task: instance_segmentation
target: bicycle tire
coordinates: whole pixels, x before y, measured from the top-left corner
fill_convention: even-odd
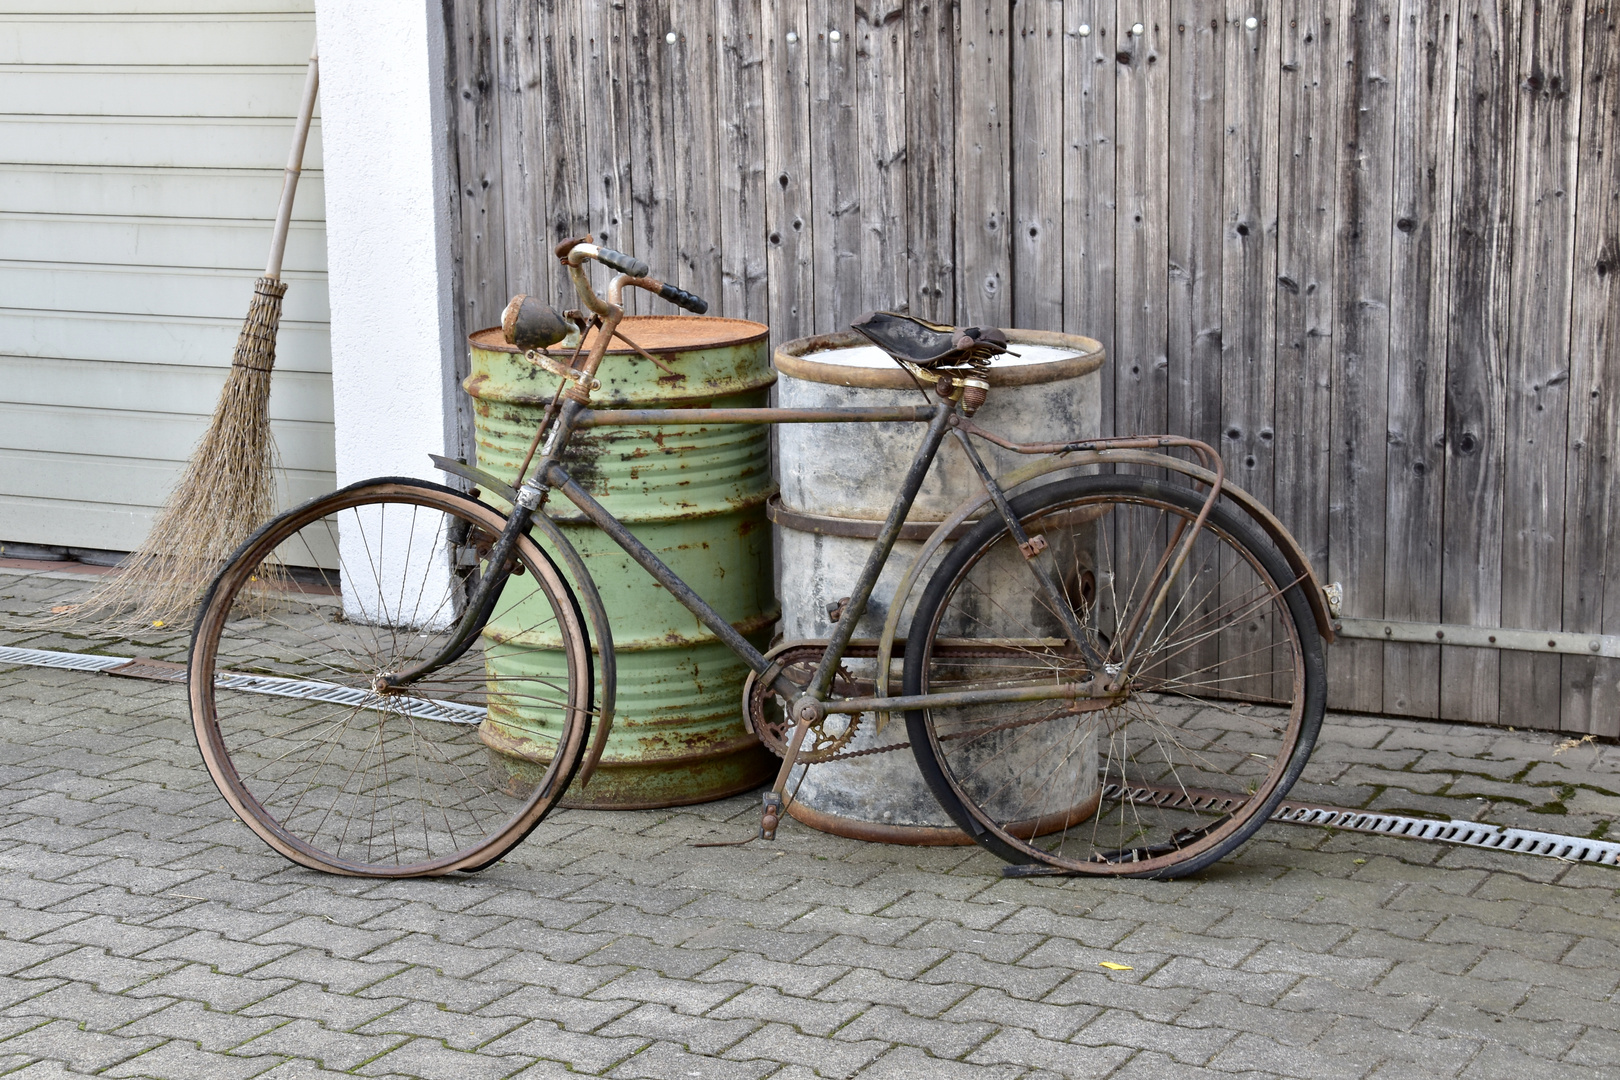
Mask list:
[[[384,878],[429,876],[486,868],[522,840],[558,802],[579,766],[590,733],[594,687],[591,651],[576,598],[548,556],[527,536],[519,540],[514,568],[483,631],[461,658],[399,691],[380,691],[376,677],[434,656],[450,633],[506,519],[498,511],[450,488],[409,478],[378,478],[312,500],[267,522],[232,555],[210,586],[197,617],[187,677],[194,731],[208,773],[236,814],[273,849],[299,865],[339,874]]]
[[[1119,665],[1136,637],[1144,643],[1121,696],[1107,707],[1085,712],[1061,701],[906,712],[913,755],[942,808],[979,844],[1011,863],[1042,863],[1074,873],[1168,878],[1196,872],[1234,851],[1270,816],[1309,759],[1325,708],[1323,644],[1299,581],[1268,538],[1243,515],[1217,503],[1158,615],[1138,634],[1126,634],[1138,610],[1152,611],[1151,579],[1179,524],[1190,525],[1204,503],[1202,493],[1141,475],[1100,475],[1059,479],[1011,500],[1024,530],[1046,542],[1066,600],[1103,665]],[[948,552],[923,592],[907,638],[903,692],[1056,678],[1084,681],[1093,674],[1081,648],[1070,642],[1000,516],[990,515]]]

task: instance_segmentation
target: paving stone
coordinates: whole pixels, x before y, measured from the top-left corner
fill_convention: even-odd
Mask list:
[[[778,1064],[769,1060],[733,1061],[695,1052],[675,1042],[653,1042],[614,1068],[607,1076],[629,1080],[679,1080],[696,1077],[706,1080],[754,1080],[776,1070]]]
[[[947,949],[924,947],[898,947],[875,945],[857,938],[840,936],[826,942],[799,959],[805,965],[837,965],[875,969],[895,978],[913,978],[948,955]]]
[[[1012,1029],[1002,1031],[968,1055],[966,1062],[977,1064],[1012,1064],[1048,1069],[1065,1077],[1106,1077],[1133,1054],[1131,1049],[1112,1046],[1095,1047],[1043,1039],[1027,1031]]]
[[[609,965],[586,966],[557,961],[549,957],[521,952],[480,973],[480,982],[505,982],[546,986],[564,993],[584,994],[615,979],[626,969]]]
[[[1524,1080],[1532,1077],[1536,1080],[1593,1080],[1594,1072],[1592,1065],[1578,1062],[1555,1062],[1531,1055],[1516,1047],[1498,1044],[1489,1046],[1468,1062],[1459,1075],[1464,1080]]]
[[[481,1017],[519,1017],[525,1019],[544,1019],[554,1021],[573,1031],[592,1031],[635,1008],[635,1000],[596,1000],[560,993],[544,987],[525,986],[478,1010]]]
[[[426,1077],[452,1077],[470,1080],[494,1080],[511,1075],[530,1063],[531,1059],[520,1055],[496,1055],[485,1052],[471,1053],[449,1048],[435,1039],[414,1039],[358,1069],[360,1075],[375,1076],[390,1074]]]
[[[1297,991],[1298,987],[1274,1007],[1255,1006],[1229,995],[1218,993],[1207,993],[1176,1018],[1177,1025],[1218,1028],[1231,1032],[1246,1031],[1259,1034],[1284,1045],[1307,1046],[1315,1042],[1334,1022],[1337,1014],[1329,1004],[1306,1011],[1288,1006]]]
[[[789,932],[767,928],[729,924],[721,922],[686,937],[682,946],[688,949],[709,949],[714,948],[746,951],[776,962],[789,963],[796,962],[832,938],[830,934],[806,932]]]
[[[266,965],[298,951],[298,946],[286,944],[266,945],[228,939],[213,931],[198,931],[182,936],[146,951],[139,957],[144,960],[180,960],[206,964],[218,971],[233,974],[241,974]]]
[[[531,1058],[541,1057],[566,1064],[576,1071],[601,1073],[645,1047],[651,1040],[637,1036],[612,1037],[569,1031],[548,1020],[534,1020],[483,1047],[481,1053],[495,1055],[524,1055]]]
[[[283,1061],[280,1057],[243,1057],[208,1051],[181,1040],[175,1040],[114,1066],[100,1075],[111,1077],[132,1077],[159,1080],[242,1080],[262,1075]]]
[[[105,992],[116,993],[125,991],[178,968],[182,964],[172,961],[145,961],[113,956],[98,948],[84,947],[63,954],[29,968],[26,973],[31,977],[54,976],[90,983]]]
[[[1181,1014],[1205,993],[1203,989],[1184,986],[1153,986],[1129,977],[1132,973],[1115,973],[1100,971],[1078,972],[1043,998],[1041,1004],[1073,1007],[1078,1006],[1114,1007],[1127,1008],[1147,1019],[1170,1020]]]
[[[291,980],[261,979],[244,979],[215,971],[203,965],[193,964],[168,973],[125,992],[125,996],[135,999],[147,997],[175,998],[207,1003],[226,1011],[233,1012],[266,997],[291,984]]]
[[[520,987],[518,983],[484,979],[468,980],[453,978],[422,968],[412,967],[358,991],[356,996],[361,998],[376,997],[417,1001],[458,1013],[472,1013]]]
[[[1144,980],[1144,984],[1151,987],[1178,988],[1215,991],[1230,994],[1250,1004],[1272,1005],[1302,978],[1295,972],[1264,972],[1216,967],[1197,960],[1177,958],[1171,960]]]
[[[1563,1061],[1568,1064],[1583,1065],[1596,1069],[1620,1071],[1620,1033],[1595,1029],[1588,1029],[1563,1056]]]
[[[1283,973],[1326,977],[1343,986],[1364,988],[1378,981],[1393,965],[1394,961],[1383,957],[1358,958],[1307,952],[1290,945],[1273,943],[1264,946],[1242,963],[1244,970],[1266,973]]]
[[[405,1004],[405,999],[364,996],[329,991],[317,985],[304,983],[294,985],[256,1002],[240,1011],[247,1016],[311,1020],[338,1030],[352,1030]]]
[[[843,1040],[872,1040],[915,1047],[938,1057],[950,1059],[961,1058],[999,1030],[995,1023],[977,1022],[959,1017],[948,1020],[934,1020],[917,1017],[891,1006],[876,1005],[836,1031],[835,1038]]]
[[[249,972],[251,978],[289,978],[297,981],[316,983],[338,993],[354,993],[398,973],[407,966],[396,962],[367,963],[336,958],[315,949],[305,949],[295,951]]]
[[[387,930],[365,930],[341,924],[331,917],[306,917],[266,931],[255,938],[255,943],[270,945],[287,945],[316,948],[332,956],[347,959],[356,959],[401,939],[404,935],[397,931]]]
[[[737,953],[697,975],[699,982],[727,982],[771,986],[794,996],[809,997],[844,974],[849,968],[825,964],[812,966],[804,963],[782,964],[749,953]]]
[[[700,1055],[718,1055],[762,1026],[765,1016],[733,1019],[716,1016],[696,1017],[679,1013],[664,1005],[645,1004],[635,1008],[602,1027],[598,1034],[606,1036],[629,1036],[665,1041]]]
[[[1204,1065],[1236,1036],[1236,1031],[1216,1026],[1191,1026],[1179,1022],[1165,1022],[1146,1020],[1128,1011],[1111,1009],[1103,1011],[1067,1041],[1082,1045],[1138,1048],[1160,1053],[1180,1063]]]
[[[459,978],[467,978],[487,969],[512,955],[512,950],[475,948],[439,941],[425,934],[407,934],[367,954],[365,958],[368,962],[397,961],[430,968],[437,972]]]
[[[1361,1018],[1343,1017],[1336,1022],[1312,1048],[1325,1055],[1353,1057],[1370,1054],[1382,1059],[1407,1062],[1429,1071],[1431,1075],[1442,1076],[1452,1075],[1477,1054],[1485,1044],[1480,1039],[1443,1032],[1432,1034],[1398,1032]]]
[[[916,1016],[935,1017],[971,992],[971,987],[946,983],[927,983],[922,981],[893,979],[881,973],[865,969],[853,969],[814,994],[815,998],[829,1001],[895,1005]]]
[[[995,932],[970,929],[951,921],[933,920],[917,928],[914,932],[897,942],[898,947],[909,949],[942,949],[952,953],[964,953],[974,955],[993,962],[1010,963],[1018,962],[1040,946],[1043,937],[1037,934],[1009,932],[1004,925]]]
[[[0,1041],[0,1054],[39,1057],[62,1063],[81,1073],[97,1072],[133,1057],[159,1044],[163,1040],[142,1036],[129,1036],[81,1030],[76,1021],[56,1020],[32,1028]]]
[[[22,977],[0,976],[0,1009],[8,1009],[65,985],[69,985],[67,980],[44,977],[38,978],[27,978],[26,974]]]
[[[859,1072],[860,1080],[909,1080],[926,1077],[930,1080],[1011,1080],[1015,1077],[1028,1076],[1027,1071],[1020,1065],[976,1065],[961,1061],[946,1060],[928,1055],[923,1049],[902,1045],[887,1053]]]
[[[1068,976],[1068,969],[1057,966],[1033,968],[1020,965],[996,963],[965,954],[954,954],[918,975],[920,981],[934,983],[950,983],[997,988],[1014,997],[1032,999],[1041,998]]]
[[[1209,1062],[1210,1068],[1223,1072],[1257,1071],[1263,1074],[1301,1078],[1305,1080],[1356,1080],[1369,1074],[1378,1063],[1376,1048],[1366,1048],[1366,1053],[1354,1056],[1343,1054],[1329,1056],[1312,1049],[1283,1044],[1252,1033],[1245,1032],[1239,1034]]]
[[[1491,949],[1467,974],[1472,977],[1483,980],[1522,980],[1539,986],[1555,986],[1590,996],[1610,996],[1620,987],[1620,969],[1583,967],[1546,961],[1513,953],[1503,949]]]
[[[1047,1039],[1067,1040],[1082,1026],[1100,1013],[1099,1008],[1078,1004],[1059,1005],[1018,1000],[996,989],[979,988],[949,1009],[942,1018],[951,1021],[983,1020],[1000,1026],[1025,1029]]]
[[[404,1040],[398,1035],[363,1035],[328,1028],[312,1020],[296,1019],[288,1022],[238,1047],[235,1053],[247,1055],[277,1054],[288,1057],[300,1057],[318,1061],[327,1069],[351,1070],[400,1045]]]
[[[782,994],[774,988],[755,986],[747,989],[709,1011],[707,1015],[716,1018],[734,1018],[785,1023],[806,1034],[828,1035],[842,1028],[868,1008],[866,1002],[816,1000]]]
[[[886,1043],[874,1040],[847,1042],[803,1035],[785,1024],[769,1023],[726,1052],[724,1056],[736,1060],[762,1059],[787,1064],[796,1064],[813,1069],[818,1076],[838,1078],[852,1077],[890,1047]]]
[[[171,999],[157,998],[136,998],[114,993],[101,992],[82,982],[71,982],[27,999],[7,1010],[7,1016],[27,1016],[71,1020],[91,1031],[110,1031],[171,1004]]]
[[[416,1035],[437,1038],[453,1049],[470,1052],[521,1025],[533,1015],[472,1016],[442,1008],[427,1002],[413,1001],[356,1029],[361,1034],[383,1034]]]
[[[74,946],[68,942],[54,945],[45,945],[0,938],[0,973],[11,974],[27,971],[31,977],[38,977],[44,973],[34,970],[36,966],[74,951]]]
[[[1432,1001],[1446,1000],[1468,1002],[1488,1011],[1506,1013],[1526,999],[1532,984],[1511,979],[1490,979],[1477,977],[1478,968],[1462,976],[1449,975],[1417,963],[1398,963],[1374,988],[1379,996],[1421,995]]]

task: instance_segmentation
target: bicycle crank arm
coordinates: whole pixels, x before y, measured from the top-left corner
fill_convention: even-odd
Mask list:
[[[1056,683],[1037,686],[964,691],[903,696],[850,698],[814,703],[821,714],[856,714],[871,711],[896,712],[917,709],[944,708],[977,705],[1063,700],[1073,702],[1075,712],[1102,710],[1117,704],[1122,697],[1117,694],[1104,695],[1097,693],[1095,680],[1082,683]],[[800,708],[810,704],[801,699]]]

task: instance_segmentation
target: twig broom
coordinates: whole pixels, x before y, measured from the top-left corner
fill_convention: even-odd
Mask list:
[[[128,558],[122,572],[106,577],[84,603],[63,613],[71,618],[99,618],[130,626],[159,626],[188,621],[204,587],[235,548],[274,513],[274,449],[269,426],[268,403],[282,300],[288,286],[279,279],[295,195],[318,87],[318,57],[312,50],[265,273],[255,283],[254,294],[238,338],[230,370],[209,427],[192,454],[182,478],[159,513],[141,549]]]

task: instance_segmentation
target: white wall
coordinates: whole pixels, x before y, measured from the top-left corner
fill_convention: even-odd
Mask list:
[[[455,442],[454,342],[451,291],[449,162],[441,95],[444,49],[442,16],[424,0],[317,0],[325,163],[327,236],[337,482],[340,486],[375,475],[409,475],[443,481],[426,454],[447,452]]]

